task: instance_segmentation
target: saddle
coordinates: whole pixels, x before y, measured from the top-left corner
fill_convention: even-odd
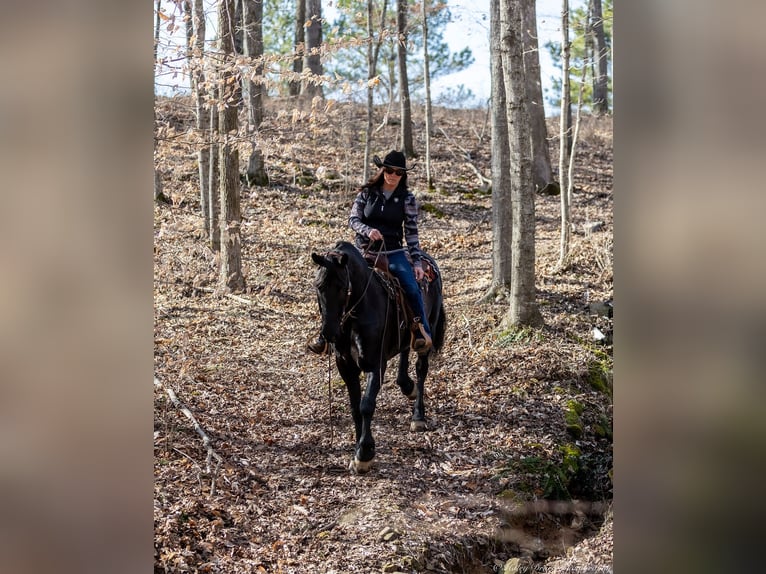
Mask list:
[[[374,272],[377,278],[386,289],[390,300],[394,302],[397,310],[398,322],[401,326],[402,322],[401,314],[405,315],[404,320],[410,327],[412,342],[414,342],[417,329],[425,336],[422,324],[415,321],[415,314],[408,302],[398,279],[390,272],[387,255],[380,253],[375,253],[364,251],[363,255],[369,266]],[[426,291],[431,283],[437,278],[437,271],[429,258],[421,257],[421,263],[424,273]]]
[[[363,255],[369,266],[371,268],[379,271],[390,276],[395,279],[390,273],[388,259],[387,255],[383,253],[376,253],[364,251]],[[420,261],[424,272],[424,277],[429,284],[435,280],[437,276],[436,271],[430,260],[426,257],[422,257]]]

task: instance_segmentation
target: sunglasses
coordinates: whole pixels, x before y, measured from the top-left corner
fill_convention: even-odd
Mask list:
[[[394,174],[401,177],[405,174],[405,170],[396,168],[386,167],[385,166],[384,170],[386,174]]]

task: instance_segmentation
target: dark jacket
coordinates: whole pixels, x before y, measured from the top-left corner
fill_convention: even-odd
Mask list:
[[[356,233],[355,241],[358,248],[375,252],[380,250],[391,251],[402,248],[404,240],[413,264],[420,265],[421,251],[419,242],[417,217],[418,207],[415,196],[404,187],[399,185],[387,201],[379,186],[365,186],[355,198],[349,219],[349,225]],[[384,236],[384,246],[380,241],[370,242],[369,232],[373,229],[378,229]]]

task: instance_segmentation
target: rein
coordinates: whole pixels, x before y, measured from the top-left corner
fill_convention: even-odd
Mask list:
[[[371,283],[374,271],[370,272],[368,276],[367,282],[361,294],[353,305],[348,310],[347,308],[350,302],[352,293],[352,284],[348,267],[346,265],[346,280],[347,284],[346,295],[346,300],[343,307],[344,311],[340,320],[341,327],[351,317],[353,312],[364,298]],[[338,255],[342,255],[342,253],[334,250],[328,252],[327,256],[333,254]]]
[[[331,381],[332,365],[332,354],[328,352],[328,376],[327,380],[328,386],[329,415],[328,417],[330,428],[330,448],[332,448],[334,439],[334,427],[332,414],[333,410],[332,395],[332,385]]]

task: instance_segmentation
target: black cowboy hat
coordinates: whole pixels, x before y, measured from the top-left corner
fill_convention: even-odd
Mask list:
[[[401,152],[394,150],[389,152],[381,162],[380,158],[377,155],[373,157],[374,164],[378,167],[391,167],[408,171],[414,168],[407,168],[405,155]]]

